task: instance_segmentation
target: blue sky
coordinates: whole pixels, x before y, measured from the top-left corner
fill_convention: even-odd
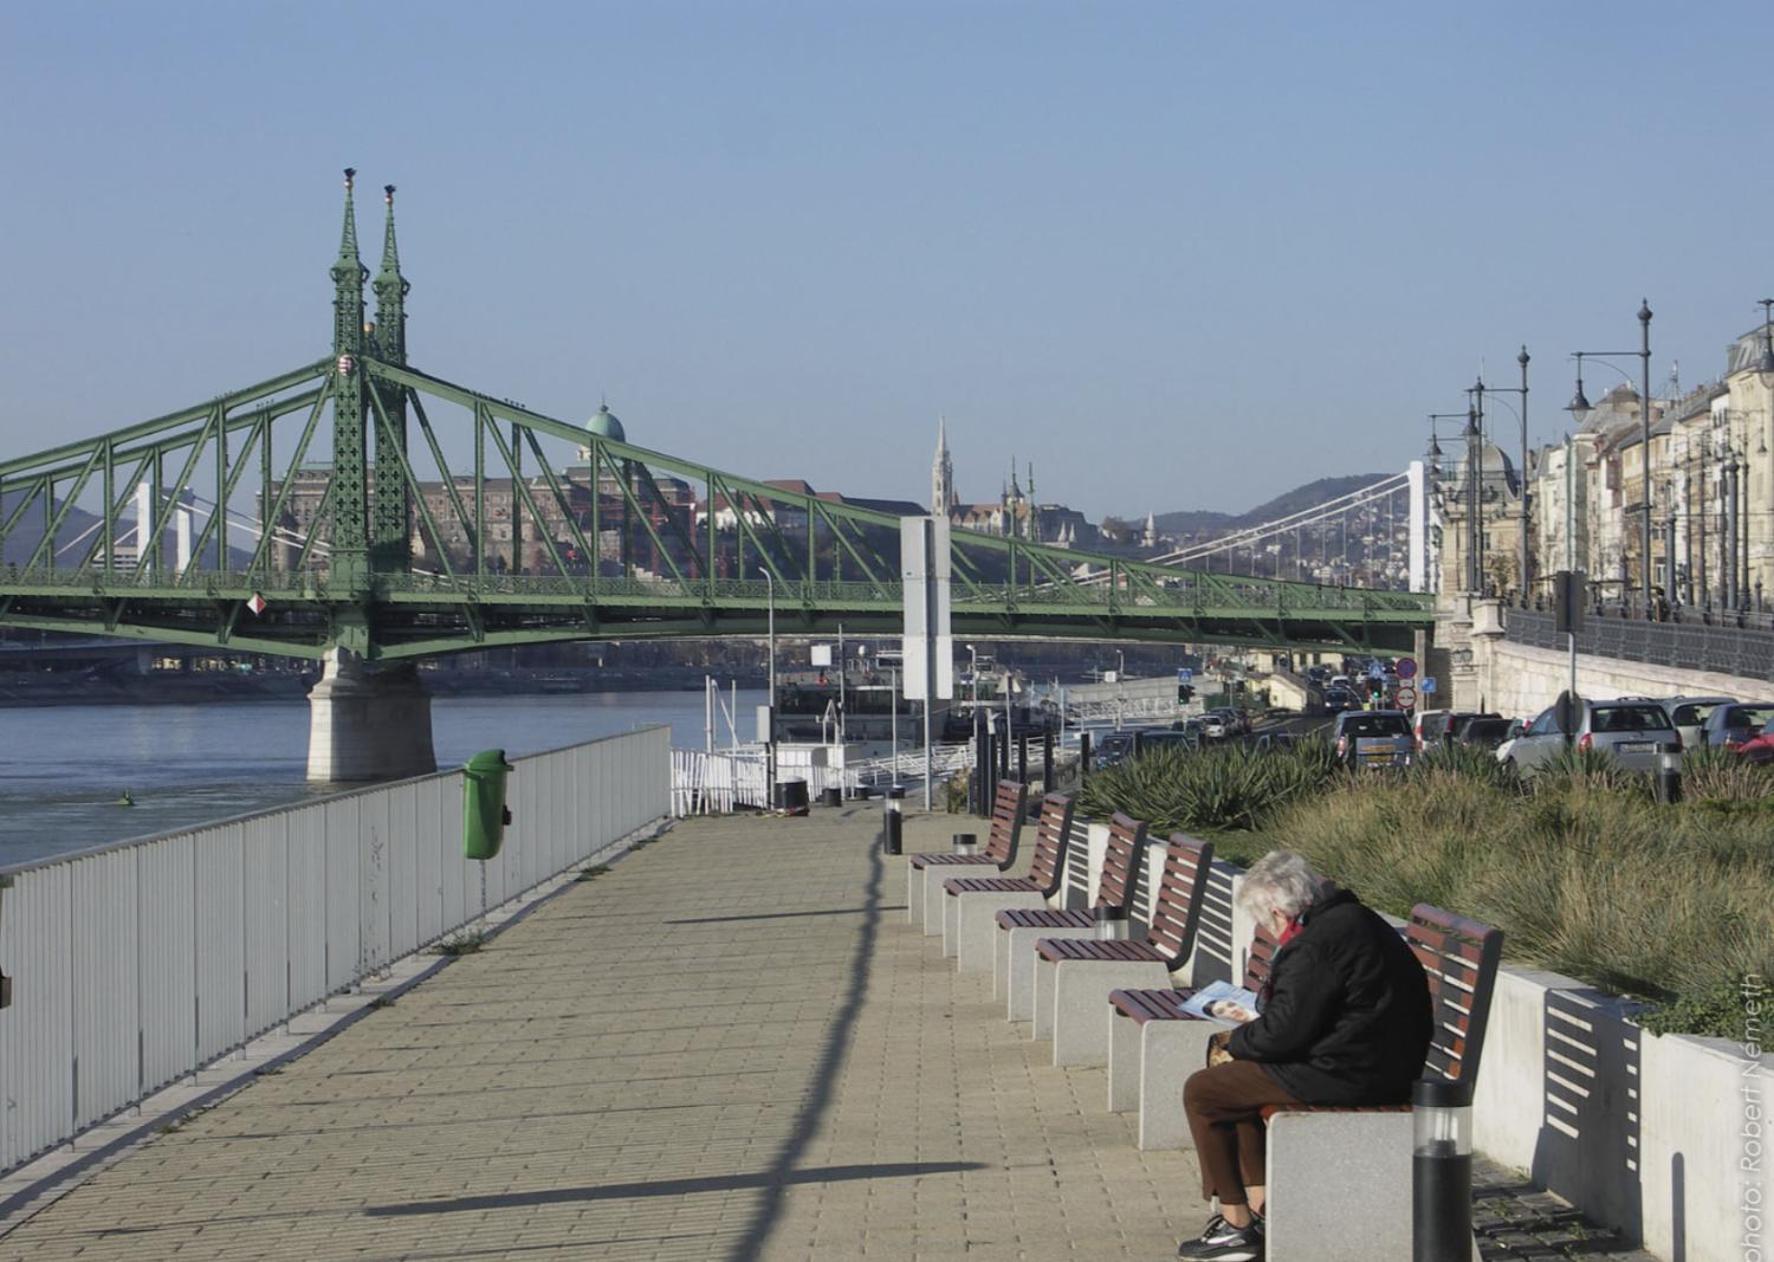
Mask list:
[[[1531,419],[1538,438],[1563,432],[1573,349],[1635,347],[1640,296],[1654,307],[1655,376],[1717,377],[1728,340],[1756,324],[1755,300],[1774,290],[1774,165],[1767,153],[1774,4],[1233,5],[1196,3],[777,2],[479,5],[388,1],[380,4],[57,4],[0,8],[0,170],[0,454],[13,455],[172,409],[326,353],[341,166],[359,167],[372,254],[381,183],[397,183],[414,361],[431,371],[566,418],[587,416],[605,393],[637,442],[752,475],[805,477],[820,488],[924,498],[937,413],[947,413],[963,497],[995,498],[1010,453],[1035,462],[1041,493],[1098,514],[1194,507],[1241,509],[1311,477],[1398,467],[1424,444],[1426,412],[1458,409],[1478,368],[1507,383],[1521,342],[1535,355]]]

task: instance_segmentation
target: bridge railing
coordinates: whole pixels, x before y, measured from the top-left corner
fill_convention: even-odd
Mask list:
[[[1584,654],[1774,682],[1774,629],[1712,625],[1699,622],[1661,622],[1591,613],[1577,637],[1577,650]],[[1519,608],[1505,608],[1505,632],[1508,640],[1533,647],[1565,650],[1568,637],[1556,633],[1553,613]]]
[[[625,838],[669,813],[669,730],[660,726],[517,760],[509,784],[513,820],[500,856],[481,865],[462,858],[463,779],[458,772],[438,774],[0,871],[0,959],[14,979],[15,1002],[0,1013],[0,1169],[9,1170],[245,1043],[572,866],[620,847]]]

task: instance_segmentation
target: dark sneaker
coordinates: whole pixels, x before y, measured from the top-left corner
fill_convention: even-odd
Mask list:
[[[1201,1235],[1193,1240],[1186,1240],[1179,1245],[1177,1256],[1184,1259],[1209,1260],[1213,1262],[1259,1262],[1264,1256],[1264,1242],[1260,1219],[1254,1219],[1250,1226],[1243,1228],[1232,1227],[1220,1214],[1210,1219]]]

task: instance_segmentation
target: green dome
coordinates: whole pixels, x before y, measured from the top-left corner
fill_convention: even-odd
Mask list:
[[[604,402],[587,424],[588,431],[595,436],[619,442],[626,442],[624,426]]]

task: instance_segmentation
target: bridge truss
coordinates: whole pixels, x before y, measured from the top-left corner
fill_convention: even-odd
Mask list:
[[[366,659],[406,659],[479,648],[593,638],[761,636],[773,606],[780,632],[897,634],[901,623],[898,511],[738,475],[629,443],[614,430],[564,422],[409,366],[405,343],[406,280],[399,268],[390,189],[375,322],[366,322],[350,176],[335,284],[334,355],[186,409],[0,464],[1,625],[215,646],[241,652],[315,658],[338,646]],[[1077,551],[960,530],[951,534],[956,635],[1273,643],[1403,649],[1432,616],[1425,595],[1253,578]]]

